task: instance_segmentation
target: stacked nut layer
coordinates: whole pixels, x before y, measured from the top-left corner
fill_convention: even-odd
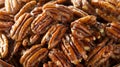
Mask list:
[[[0,67],[54,67],[119,67],[120,65],[120,0],[0,0]]]

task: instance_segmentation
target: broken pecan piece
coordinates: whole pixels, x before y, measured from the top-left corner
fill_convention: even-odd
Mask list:
[[[25,14],[21,15],[17,21],[16,20],[14,26],[13,24],[11,31],[10,29],[10,34],[11,38],[17,41],[21,41],[28,33],[30,29],[31,22],[33,21],[33,17],[30,17],[32,16],[28,13],[23,13]]]
[[[44,63],[43,66],[44,67],[57,67],[57,65],[51,61],[48,61],[48,63]]]
[[[49,57],[52,61],[53,62],[59,67],[72,67],[72,65],[65,55],[64,54],[63,52],[57,49],[52,49],[49,53]]]
[[[81,63],[81,61],[83,57],[85,61],[87,59],[87,55],[85,49],[83,48],[83,44],[84,45],[82,41],[79,41],[76,39],[70,34],[71,35],[66,35],[64,36],[66,37],[62,38],[62,42],[63,42],[61,45],[61,47],[66,56],[68,57],[71,62],[71,63],[76,64],[78,64],[80,61]]]
[[[50,49],[56,46],[57,44],[58,46],[58,44],[61,40],[61,39],[64,35],[67,29],[64,25],[60,24],[55,24],[57,25],[53,25],[48,31],[42,39],[41,42],[42,46],[45,45],[46,42],[48,42],[48,49]]]
[[[8,52],[8,48],[9,44],[8,46],[8,40],[5,34],[4,34],[0,32],[0,58],[5,58],[7,56]]]
[[[35,64],[39,65],[37,64],[44,59],[47,55],[48,54],[48,50],[45,48],[41,48],[41,46],[39,45],[35,45],[33,46],[23,54],[23,55],[20,59],[20,63],[25,67],[33,67],[37,65]]]

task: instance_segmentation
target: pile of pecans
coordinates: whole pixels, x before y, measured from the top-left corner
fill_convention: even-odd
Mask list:
[[[0,67],[120,67],[120,0],[0,0]]]

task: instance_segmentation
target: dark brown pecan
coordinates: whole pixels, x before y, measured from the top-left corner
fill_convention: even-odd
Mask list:
[[[77,8],[73,6],[69,6],[68,8],[72,10],[74,15],[79,17],[83,17],[89,15],[87,13],[82,10]]]
[[[14,26],[13,24],[11,31],[10,29],[10,34],[11,38],[17,41],[21,41],[28,33],[30,29],[30,25],[33,20],[33,16],[32,18],[31,15],[28,13],[24,13],[24,14],[20,16],[18,20],[16,20]]]
[[[0,67],[15,67],[13,65],[9,64],[6,62],[0,59]]]
[[[23,14],[27,12],[29,13],[35,6],[36,5],[36,1],[31,1],[27,3],[19,10],[19,12],[15,15],[14,19],[15,21],[18,20],[19,17]]]
[[[44,11],[43,13],[38,15],[33,21],[31,25],[31,30],[32,28],[33,33],[38,34],[44,34],[46,31],[47,33],[47,31],[51,26],[52,24],[56,23],[50,16],[46,15],[46,13]]]
[[[43,66],[44,67],[57,67],[57,65],[51,61],[48,61],[48,63],[44,63]]]
[[[72,67],[72,65],[65,55],[64,54],[63,52],[57,49],[52,49],[49,53],[49,57],[52,61],[53,62],[59,67]]]
[[[76,39],[71,35],[65,35],[65,36],[62,40],[63,43],[61,45],[63,51],[69,59],[71,62],[71,63],[78,64],[80,61],[81,63],[81,61],[83,57],[85,61],[87,59],[87,55],[85,50],[83,46],[85,44],[81,41],[79,41]]]
[[[48,54],[48,50],[45,48],[41,48],[40,45],[35,45],[33,46],[28,50],[24,53],[20,59],[20,63],[25,67],[33,67],[37,65],[35,64],[39,65],[37,64],[44,59],[47,55]]]
[[[114,22],[110,23],[110,26],[108,27],[106,27],[106,32],[109,37],[116,39],[116,40],[120,38],[120,23],[118,22]]]
[[[0,0],[0,8],[4,7],[4,4],[5,0]]]
[[[43,6],[43,11],[46,11],[46,14],[52,17],[54,20],[64,23],[70,22],[73,18],[73,12],[67,7],[63,5],[56,4],[52,3],[48,3]]]
[[[88,66],[94,66],[94,65],[98,65],[98,66],[109,59],[112,56],[112,53],[113,53],[113,46],[112,45],[113,45],[113,40],[111,40],[109,41],[109,39],[108,38],[105,38],[100,44],[97,45],[90,53],[90,55],[88,56]],[[106,44],[107,46],[105,46]],[[109,42],[108,41],[109,41]]]
[[[8,46],[8,40],[5,34],[4,34],[0,32],[0,58],[5,58],[7,56],[8,52],[8,48],[9,44]]]
[[[80,40],[84,40],[88,42],[93,41],[100,38],[101,37],[98,27],[95,27],[98,25],[96,21],[96,17],[95,16],[91,16],[89,15],[87,16],[86,16],[74,21],[74,22],[71,23],[71,27],[72,35],[74,35],[74,37],[78,38]]]
[[[15,14],[19,11],[22,6],[22,2],[19,0],[5,0],[5,7],[6,11],[10,13]]]
[[[57,25],[54,25],[50,28],[41,41],[41,44],[44,45],[45,45],[46,42],[48,42],[48,49],[50,49],[57,46],[58,44],[61,40],[61,39],[64,35],[67,29],[64,25],[60,24],[55,24]]]

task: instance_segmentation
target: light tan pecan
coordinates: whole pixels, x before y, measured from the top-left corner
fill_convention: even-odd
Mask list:
[[[75,20],[75,21],[71,23],[71,27],[72,35],[80,40],[84,40],[88,42],[90,42],[100,38],[101,37],[100,30],[98,28],[98,23],[96,21],[96,17],[91,15],[89,15],[84,17],[77,19],[79,20]]]
[[[0,67],[14,67],[14,66],[0,59]]]
[[[22,6],[22,2],[19,0],[5,0],[5,7],[6,11],[10,13],[15,14],[19,11]]]
[[[112,53],[113,53],[113,46],[112,45],[113,45],[113,40],[111,40],[109,41],[109,39],[108,38],[105,38],[100,44],[97,45],[90,53],[90,55],[88,56],[88,66],[94,66],[95,65],[99,66],[101,64],[103,63],[106,61],[112,56]],[[105,45],[107,45],[105,46]],[[109,42],[108,41],[109,41]]]
[[[0,32],[0,58],[5,58],[7,56],[8,52],[8,48],[9,44],[8,46],[8,40],[5,34],[4,34]]]
[[[51,61],[48,61],[48,63],[44,63],[43,66],[44,67],[57,67],[57,65]]]
[[[72,65],[65,55],[64,54],[63,52],[57,49],[52,49],[49,53],[49,57],[52,61],[53,62],[59,67],[72,67]]]
[[[46,14],[50,16],[55,20],[63,23],[67,23],[71,21],[73,18],[73,12],[67,7],[63,5],[56,4],[52,3],[48,3],[43,6],[43,11],[46,11]]]
[[[71,0],[71,4],[72,3],[74,7],[81,8],[82,4],[82,0]]]
[[[109,37],[116,39],[116,40],[120,38],[120,30],[119,32],[120,28],[120,23],[118,22],[114,22],[110,23],[111,24],[107,27],[106,28],[106,32]]]
[[[48,54],[48,50],[45,48],[41,48],[41,46],[39,45],[35,45],[33,46],[24,53],[20,59],[20,63],[25,67],[33,67],[37,65],[35,64],[37,64],[43,60],[47,55]]]
[[[31,24],[31,28],[33,32],[33,33],[38,34],[44,34],[46,32],[48,32],[46,31],[50,28],[52,24],[56,23],[50,16],[46,15],[46,13],[44,11],[43,13],[38,15],[33,21]]]
[[[83,46],[84,44],[83,45],[82,41],[79,41],[76,39],[70,34],[71,35],[66,35],[64,36],[66,37],[62,38],[62,42],[63,42],[61,45],[61,47],[66,56],[68,57],[71,62],[71,63],[76,64],[78,64],[80,61],[81,63],[81,61],[83,57],[85,61],[87,59],[87,55],[85,50]]]
[[[48,41],[48,49],[53,49],[51,48],[56,47],[61,40],[61,39],[64,35],[67,29],[68,28],[61,24],[55,24],[57,25],[53,25],[48,31],[42,39],[41,42],[42,46],[46,44]]]
[[[23,14],[27,12],[29,13],[35,6],[36,5],[36,1],[31,1],[27,3],[19,10],[19,12],[15,15],[14,19],[15,21],[18,20],[19,17]]]
[[[30,29],[31,22],[33,21],[33,17],[30,17],[32,16],[28,13],[23,13],[25,14],[21,15],[17,21],[16,20],[14,26],[13,24],[11,31],[10,29],[10,34],[11,38],[17,41],[21,41],[28,33]]]
[[[120,67],[120,63],[113,66],[114,67]]]

